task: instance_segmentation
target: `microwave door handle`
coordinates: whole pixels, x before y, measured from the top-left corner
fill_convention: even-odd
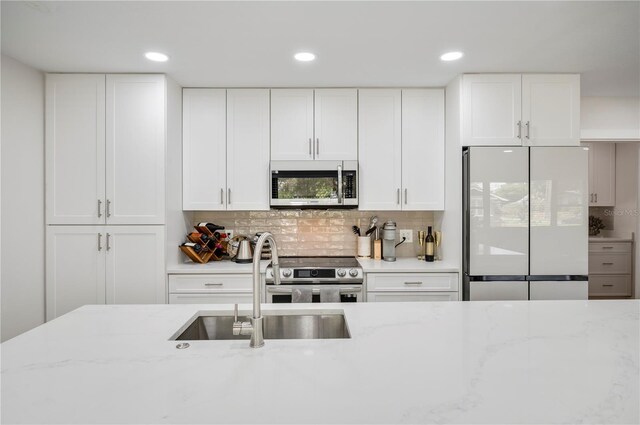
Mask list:
[[[342,165],[338,165],[337,169],[338,177],[338,195],[337,193],[338,199],[338,203],[342,205],[343,199],[343,180],[342,169]]]

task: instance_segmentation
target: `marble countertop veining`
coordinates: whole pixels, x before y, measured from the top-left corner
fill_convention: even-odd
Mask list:
[[[457,302],[265,305],[264,311],[291,309],[344,309],[352,338],[339,340],[268,340],[262,349],[250,349],[247,341],[192,341],[189,349],[176,349],[176,342],[167,339],[199,311],[220,310],[231,312],[233,306],[195,305],[137,305],[85,306],[1,344],[2,354],[2,423],[427,423],[639,423],[640,300],[604,301],[533,301]],[[241,312],[249,312],[250,305],[242,305]]]

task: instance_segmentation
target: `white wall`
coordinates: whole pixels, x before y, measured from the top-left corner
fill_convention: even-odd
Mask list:
[[[583,141],[598,140],[607,140],[611,141],[622,140],[640,140],[640,97],[581,97],[581,138]]]
[[[1,315],[1,340],[4,341],[43,323],[45,318],[45,265],[44,174],[44,74],[2,54],[1,61],[1,231]]]

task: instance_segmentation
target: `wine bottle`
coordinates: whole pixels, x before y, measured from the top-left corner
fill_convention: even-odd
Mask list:
[[[426,235],[425,242],[425,261],[429,262],[433,262],[434,260],[435,241],[433,236],[432,233],[432,227],[428,225],[427,237]]]
[[[202,248],[203,247],[199,244],[190,242],[186,242],[181,245],[183,246],[189,247],[191,248],[197,253],[201,252]]]
[[[213,233],[219,230],[224,229],[224,226],[220,226],[213,223],[207,222],[201,222],[195,227],[198,228],[205,228],[209,230],[209,232]]]

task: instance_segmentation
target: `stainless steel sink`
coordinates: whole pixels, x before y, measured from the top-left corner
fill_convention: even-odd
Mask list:
[[[316,311],[301,311],[264,312],[263,329],[265,339],[340,339],[351,338],[343,311],[327,311],[317,312]],[[199,313],[176,332],[170,340],[250,340],[250,335],[233,335],[234,315],[207,313]]]

